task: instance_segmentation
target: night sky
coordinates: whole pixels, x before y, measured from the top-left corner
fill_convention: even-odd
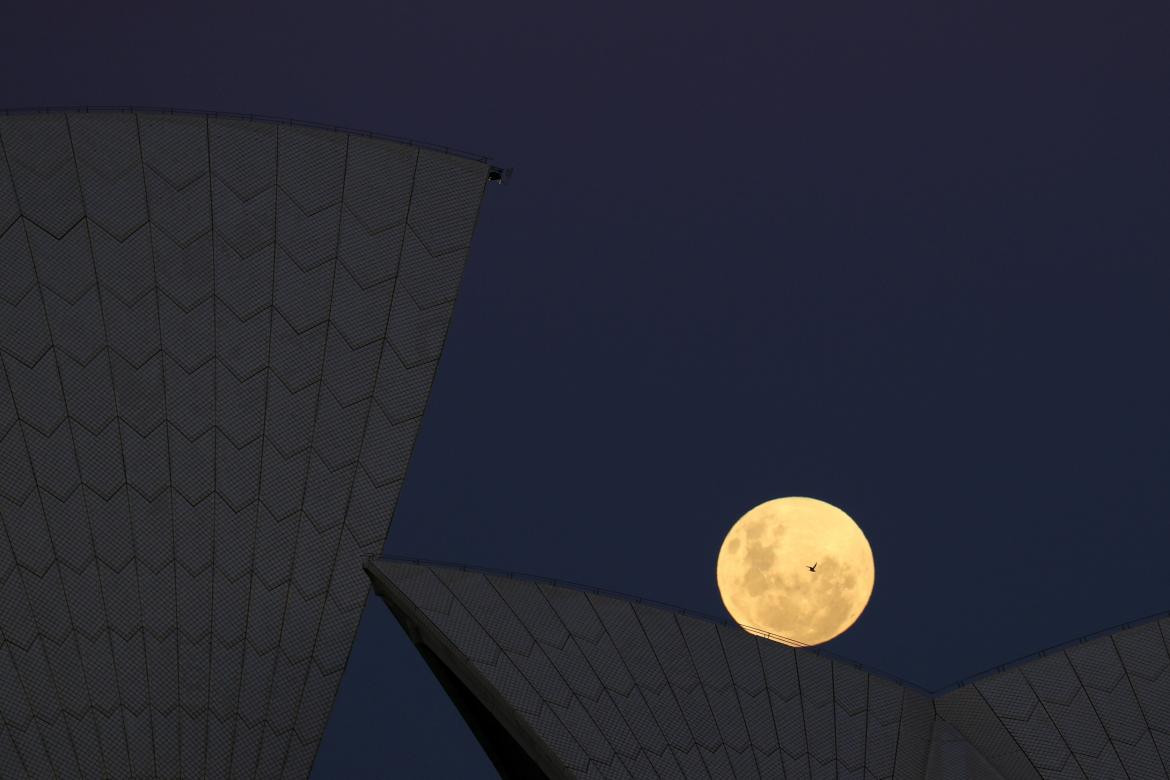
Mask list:
[[[629,3],[139,3],[8,4],[0,52],[0,107],[133,104],[269,114],[379,131],[479,151],[516,170],[510,185],[489,187],[455,316],[385,552],[569,579],[724,616],[714,581],[715,556],[728,526],[754,504],[781,495],[812,495],[844,508],[869,535],[878,569],[873,601],[854,628],[827,646],[836,653],[933,689],[1042,648],[1170,608],[1170,305],[1170,4],[1157,2],[848,2],[757,3],[755,8]],[[369,601],[313,777],[493,776],[489,762],[384,605]]]

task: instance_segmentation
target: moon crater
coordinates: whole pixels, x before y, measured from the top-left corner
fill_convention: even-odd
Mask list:
[[[820,644],[842,633],[856,621],[868,602],[874,583],[873,555],[866,538],[854,521],[841,510],[817,499],[794,497],[768,501],[746,513],[730,530],[719,553],[717,579],[721,596],[732,617],[749,631],[793,645]]]

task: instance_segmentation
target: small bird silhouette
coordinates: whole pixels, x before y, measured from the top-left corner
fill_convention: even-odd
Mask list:
[[[816,572],[816,568],[819,563],[818,561],[811,566],[807,566],[806,564],[806,568],[808,568],[810,572]]]

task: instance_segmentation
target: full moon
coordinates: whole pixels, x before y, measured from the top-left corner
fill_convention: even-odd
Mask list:
[[[717,565],[717,583],[723,603],[734,620],[748,631],[796,647],[823,643],[846,631],[862,613],[872,593],[875,571],[872,552],[866,537],[853,519],[840,509],[811,497],[788,497],[768,501],[747,512],[730,529],[720,549]]]

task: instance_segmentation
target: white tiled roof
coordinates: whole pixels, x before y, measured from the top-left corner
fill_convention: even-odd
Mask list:
[[[0,520],[0,777],[306,776],[325,725],[368,589],[359,561],[381,549],[439,357],[488,174],[487,164],[411,145],[321,129],[194,115],[59,112],[0,117]]]

